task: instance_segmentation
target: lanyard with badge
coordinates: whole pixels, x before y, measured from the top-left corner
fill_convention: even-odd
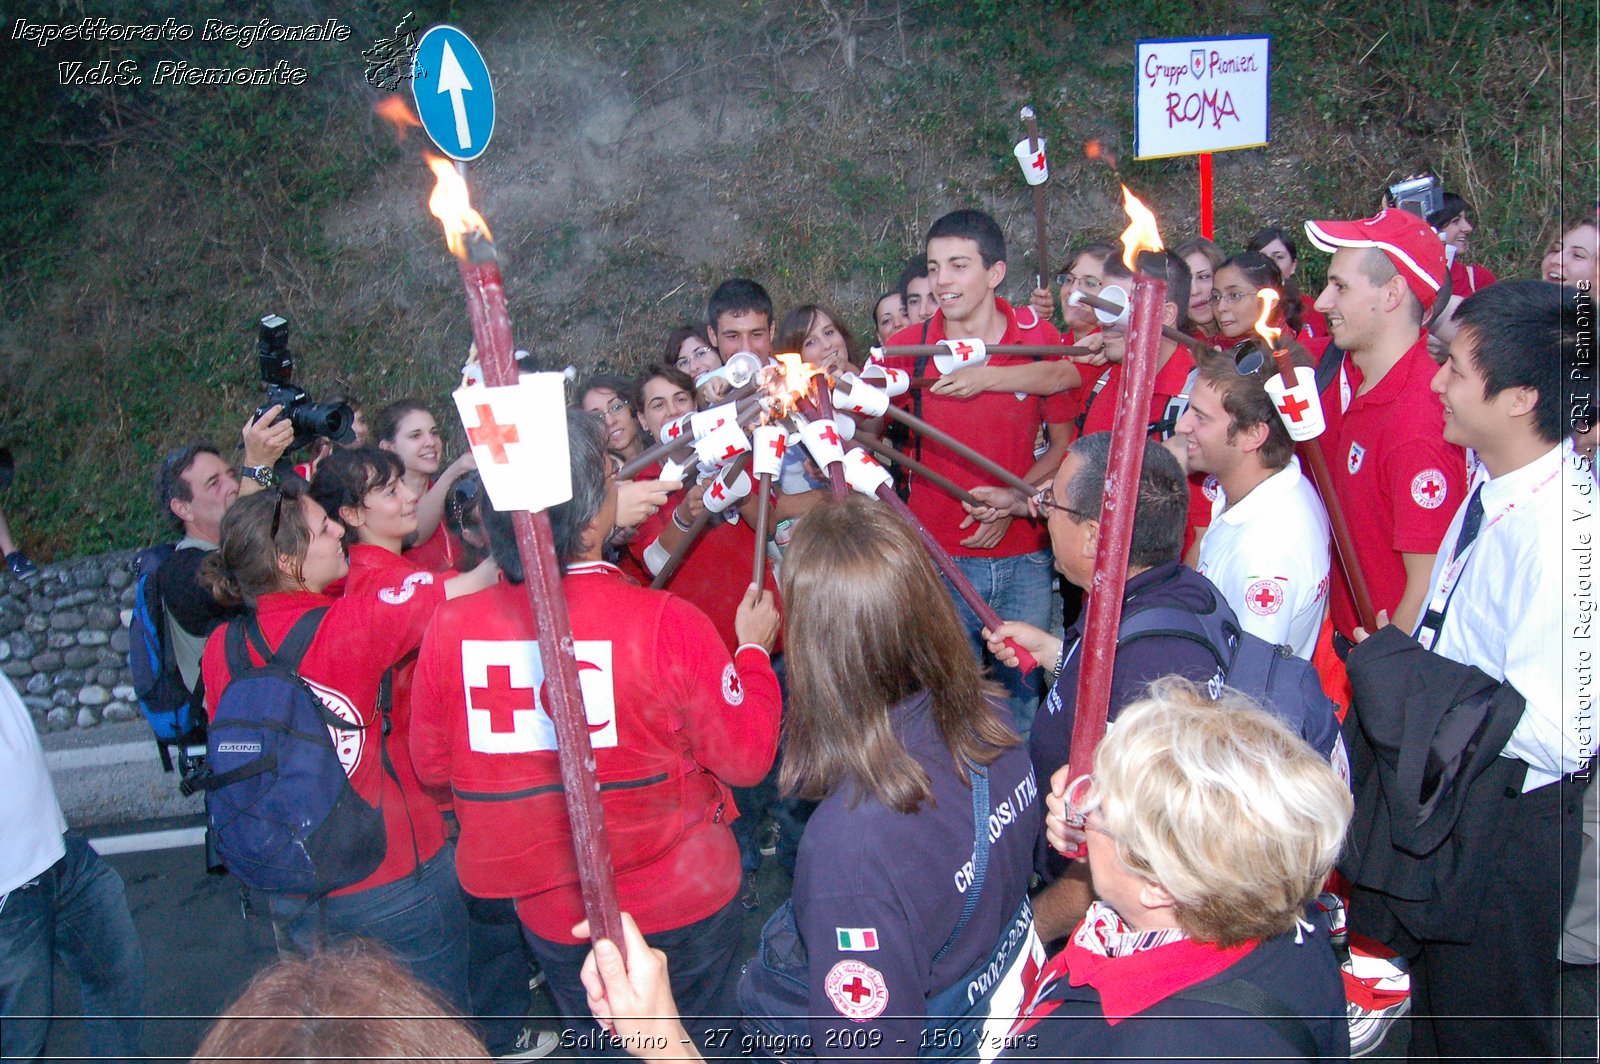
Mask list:
[[[1460,544],[1459,533],[1443,575],[1413,635],[1425,649],[1433,649],[1443,626],[1446,611],[1473,550],[1493,526],[1512,512],[1519,506],[1531,501],[1534,496],[1558,477],[1564,465],[1564,458],[1551,473],[1524,494],[1510,501],[1490,518],[1482,523],[1478,530],[1464,546]],[[1469,499],[1469,510],[1472,498],[1481,499],[1482,488],[1490,481],[1486,480],[1479,484]]]

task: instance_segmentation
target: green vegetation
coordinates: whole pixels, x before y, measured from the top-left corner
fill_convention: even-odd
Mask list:
[[[1118,175],[1151,204],[1172,241],[1198,228],[1193,160],[1132,161],[1132,56],[1138,37],[1272,33],[1272,145],[1216,157],[1218,242],[1234,248],[1257,226],[1369,212],[1387,181],[1429,167],[1476,206],[1473,257],[1505,276],[1529,276],[1560,219],[1596,199],[1595,2],[1243,2],[1136,0],[1110,5],[990,0],[707,0],[695,2],[255,3],[229,5],[228,22],[303,25],[335,17],[352,30],[346,43],[200,41],[216,4],[124,1],[92,5],[112,22],[175,21],[198,29],[189,42],[20,42],[1,26],[9,92],[0,99],[0,147],[12,162],[0,191],[0,439],[18,454],[17,484],[0,502],[27,549],[42,560],[154,541],[161,534],[147,486],[158,455],[189,438],[230,444],[258,398],[253,351],[255,319],[272,310],[291,318],[298,381],[316,396],[344,387],[374,405],[413,393],[443,406],[469,339],[456,274],[424,205],[429,184],[416,134],[402,142],[373,114],[360,53],[412,9],[420,26],[448,20],[471,32],[489,57],[500,111],[494,144],[472,174],[474,194],[502,249],[517,340],[548,366],[633,368],[653,358],[674,323],[698,316],[710,285],[738,271],[765,281],[780,304],[833,303],[864,333],[871,303],[940,212],[973,203],[995,213],[1014,241],[1006,295],[1023,299],[1033,277],[1032,202],[1010,156],[1022,103],[1033,105],[1052,148],[1049,216],[1053,270],[1071,241],[1121,229]],[[308,71],[303,86],[157,87],[149,76],[161,58],[204,66],[269,67],[280,59]],[[136,62],[141,85],[62,86],[60,63]],[[1117,175],[1077,150],[1093,138],[1117,158]],[[59,4],[31,21],[81,19],[79,5]],[[1303,273],[1316,278],[1323,262],[1308,254]]]

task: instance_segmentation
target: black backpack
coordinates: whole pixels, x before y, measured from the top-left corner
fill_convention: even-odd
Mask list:
[[[135,596],[129,623],[128,664],[137,701],[156,738],[164,771],[173,770],[169,747],[204,741],[206,724],[200,683],[192,693],[184,684],[168,634],[166,612],[159,593],[157,574],[160,568],[174,553],[177,545],[169,543],[145,548],[135,556],[132,567],[136,576]]]
[[[1118,650],[1137,639],[1155,636],[1186,639],[1208,648],[1219,665],[1208,691],[1215,699],[1223,683],[1251,697],[1298,732],[1317,752],[1332,760],[1341,735],[1334,702],[1324,693],[1318,674],[1309,661],[1295,656],[1290,646],[1271,643],[1241,628],[1233,611],[1218,593],[1213,592],[1211,611],[1199,614],[1173,606],[1154,606],[1136,610],[1123,616],[1118,638]]]
[[[225,867],[245,884],[269,892],[318,896],[365,879],[381,865],[387,846],[382,809],[366,802],[351,785],[333,745],[330,730],[347,731],[362,727],[334,714],[296,672],[326,611],[327,607],[311,610],[295,623],[275,653],[267,643],[253,614],[228,623],[225,646],[231,680],[222,693],[209,729],[206,767],[183,782],[183,793],[205,790],[208,824]],[[248,653],[251,645],[266,663],[257,667]],[[387,675],[381,701],[387,724]]]

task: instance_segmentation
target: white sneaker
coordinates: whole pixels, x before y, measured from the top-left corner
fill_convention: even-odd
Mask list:
[[[525,1061],[541,1059],[551,1054],[559,1044],[559,1036],[552,1030],[537,1030],[531,1027],[524,1027],[518,1036],[512,1053],[495,1058],[500,1061]]]

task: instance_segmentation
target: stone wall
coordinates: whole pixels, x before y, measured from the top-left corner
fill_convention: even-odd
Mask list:
[[[128,645],[127,623],[136,591],[131,564],[136,551],[121,551],[39,567],[38,575],[23,581],[0,569],[0,671],[18,688],[39,732],[95,727],[98,723],[133,720],[140,717],[126,660]]]

